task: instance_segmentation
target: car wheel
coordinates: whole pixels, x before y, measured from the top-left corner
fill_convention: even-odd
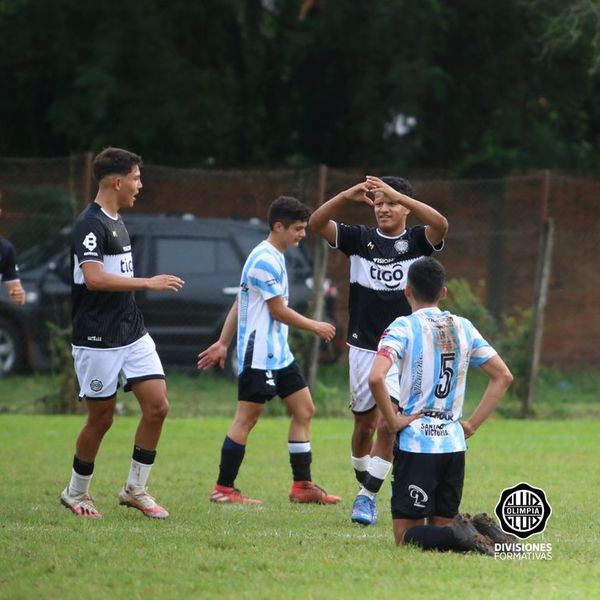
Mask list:
[[[21,335],[16,327],[6,318],[0,317],[0,377],[14,373],[23,367],[24,355],[24,347]]]

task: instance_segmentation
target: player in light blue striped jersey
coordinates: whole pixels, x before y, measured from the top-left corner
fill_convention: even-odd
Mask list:
[[[426,549],[465,551],[472,548],[488,554],[491,548],[472,527],[468,532],[458,513],[463,488],[465,439],[472,435],[495,408],[512,382],[512,376],[508,367],[468,319],[438,309],[438,303],[446,294],[444,268],[434,258],[421,258],[410,266],[405,294],[413,310],[412,315],[396,319],[383,333],[369,379],[369,385],[378,406],[392,431],[398,431],[394,451],[391,509],[396,544],[412,543]],[[489,383],[478,406],[468,420],[461,422],[468,367],[480,367],[489,377]],[[400,410],[391,401],[385,382],[386,376],[393,363],[397,364],[400,372]]]
[[[291,416],[288,441],[293,482],[289,497],[292,502],[331,504],[339,502],[341,498],[327,493],[313,482],[311,476],[312,451],[309,436],[314,407],[311,394],[288,346],[288,325],[314,333],[327,342],[331,341],[335,333],[335,327],[328,323],[307,318],[288,307],[288,282],[284,254],[286,248],[298,245],[305,236],[310,210],[295,198],[281,196],[272,203],[268,215],[270,235],[249,254],[243,269],[238,296],[225,322],[219,340],[199,354],[198,369],[205,370],[217,364],[223,367],[227,352],[237,326],[238,370],[238,409],[222,445],[218,479],[210,495],[210,501],[221,503],[260,504],[259,500],[243,495],[234,485],[244,454],[250,432],[258,420],[266,402],[278,394],[287,406]]]

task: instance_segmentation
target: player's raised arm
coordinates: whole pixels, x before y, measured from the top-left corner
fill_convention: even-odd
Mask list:
[[[434,208],[430,206],[396,190],[379,178],[374,176],[367,176],[366,181],[368,188],[371,192],[381,192],[389,198],[398,201],[404,206],[426,225],[426,237],[433,246],[440,244],[446,235],[448,230],[448,222],[446,218]]]
[[[368,187],[366,182],[361,182],[341,192],[326,202],[312,213],[309,220],[309,226],[312,231],[324,238],[331,243],[335,243],[336,233],[336,224],[332,219],[341,206],[351,201],[363,202],[370,206],[373,206],[373,201],[368,195]]]

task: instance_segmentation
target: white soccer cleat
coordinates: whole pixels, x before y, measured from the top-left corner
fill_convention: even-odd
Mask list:
[[[135,508],[141,511],[147,517],[158,519],[165,519],[169,516],[169,512],[158,504],[154,498],[149,494],[145,488],[138,492],[136,492],[129,490],[124,486],[119,494],[119,504],[122,505]]]
[[[87,518],[97,519],[102,518],[102,514],[97,509],[92,498],[88,494],[74,495],[69,495],[69,487],[67,486],[60,495],[60,501],[64,506],[68,508],[77,516]]]

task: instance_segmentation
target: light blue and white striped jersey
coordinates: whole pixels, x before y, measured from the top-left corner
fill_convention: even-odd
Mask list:
[[[238,299],[238,328],[237,332],[238,374],[246,368],[269,370],[281,369],[292,363],[294,358],[287,341],[288,333],[288,326],[274,319],[271,315],[266,300],[282,295],[287,306],[289,297],[287,274],[284,255],[275,248],[272,244],[265,240],[253,249],[247,259],[243,268]]]
[[[383,334],[378,348],[388,347],[396,353],[400,374],[400,403],[406,415],[424,412],[425,416],[414,421],[400,432],[398,445],[401,450],[417,453],[444,453],[464,451],[466,446],[463,430],[459,422],[462,415],[468,368],[481,366],[496,354],[495,350],[487,343],[469,320],[434,307],[417,310],[410,316],[397,318]]]

